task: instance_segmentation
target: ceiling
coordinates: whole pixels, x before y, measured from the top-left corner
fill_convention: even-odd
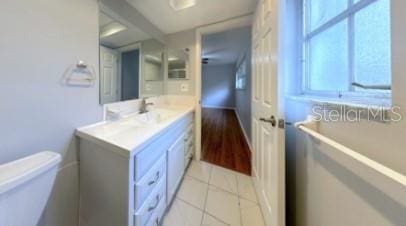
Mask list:
[[[257,0],[197,0],[197,4],[189,8],[178,11],[175,11],[170,5],[168,0],[126,0],[131,4],[146,18],[163,32],[167,34],[194,28],[204,25],[215,23],[240,16],[249,14],[253,12],[257,3]]]
[[[99,16],[99,23],[100,27],[102,27],[109,24],[110,23],[114,22],[114,20],[108,16],[103,13],[100,13]]]
[[[227,31],[208,35],[203,36],[202,43],[202,58],[209,58],[209,65],[213,65],[232,64],[237,62],[238,58],[243,51],[250,46],[251,32],[251,27],[243,27]]]
[[[139,29],[135,27],[127,27],[127,29],[106,37],[101,38],[100,41],[102,45],[112,48],[117,48],[129,45],[139,41],[146,40],[151,38],[152,37]],[[116,22],[115,20],[105,14],[101,12],[99,15],[99,21],[100,31],[102,31],[104,27],[108,26],[108,25],[113,23]]]

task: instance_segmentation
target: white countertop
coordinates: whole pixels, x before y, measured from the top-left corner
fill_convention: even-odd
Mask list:
[[[181,119],[188,114],[194,111],[194,106],[172,105],[168,105],[164,106],[160,106],[154,110],[158,111],[165,111],[165,116],[157,123],[143,123],[136,119],[138,114],[133,114],[116,121],[105,121],[76,129],[76,135],[82,139],[86,139],[109,149],[113,148],[121,154],[125,156],[129,156],[132,154],[136,154],[146,142],[150,140],[163,131],[168,128],[174,123]]]

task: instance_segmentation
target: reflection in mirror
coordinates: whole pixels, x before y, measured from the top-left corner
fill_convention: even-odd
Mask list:
[[[164,45],[153,39],[148,35],[133,25],[121,19],[116,19],[104,12],[100,12],[99,16],[100,30],[100,103],[104,104],[141,98],[160,95],[164,94],[164,68],[163,57]]]
[[[163,63],[162,52],[160,52],[153,54],[154,53],[148,54],[147,53],[144,57],[144,65],[145,81],[159,81],[163,80]]]
[[[189,58],[189,55],[187,51],[183,50],[169,50],[168,53],[168,78],[171,79],[188,79]]]
[[[163,59],[164,51],[165,46],[161,43],[155,40],[151,39],[142,42],[142,73],[141,77],[142,97],[148,97],[162,95],[164,94],[164,66],[165,64]]]

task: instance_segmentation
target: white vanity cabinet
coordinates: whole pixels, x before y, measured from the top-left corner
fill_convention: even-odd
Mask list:
[[[106,130],[106,126],[102,128],[114,136],[99,136],[100,132],[97,127],[79,129],[77,133],[80,139],[80,226],[156,226],[160,224],[168,205],[172,200],[185,172],[185,168],[190,160],[190,143],[193,139],[193,112],[188,112],[152,135],[143,142],[138,143],[134,148],[127,148],[119,142],[121,138],[125,138],[126,146],[133,134],[143,134],[143,127],[132,130],[120,130],[120,137],[110,130]],[[144,131],[151,131],[151,126]]]

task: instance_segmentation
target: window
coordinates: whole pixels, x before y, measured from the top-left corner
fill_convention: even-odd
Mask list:
[[[237,69],[236,76],[236,89],[246,89],[246,80],[247,68],[246,70],[247,65],[246,58],[244,57]]]
[[[304,0],[304,41],[303,45],[304,63],[304,75],[303,84],[305,93],[337,95],[360,96],[358,95],[390,96],[391,74],[390,15],[390,0]]]

